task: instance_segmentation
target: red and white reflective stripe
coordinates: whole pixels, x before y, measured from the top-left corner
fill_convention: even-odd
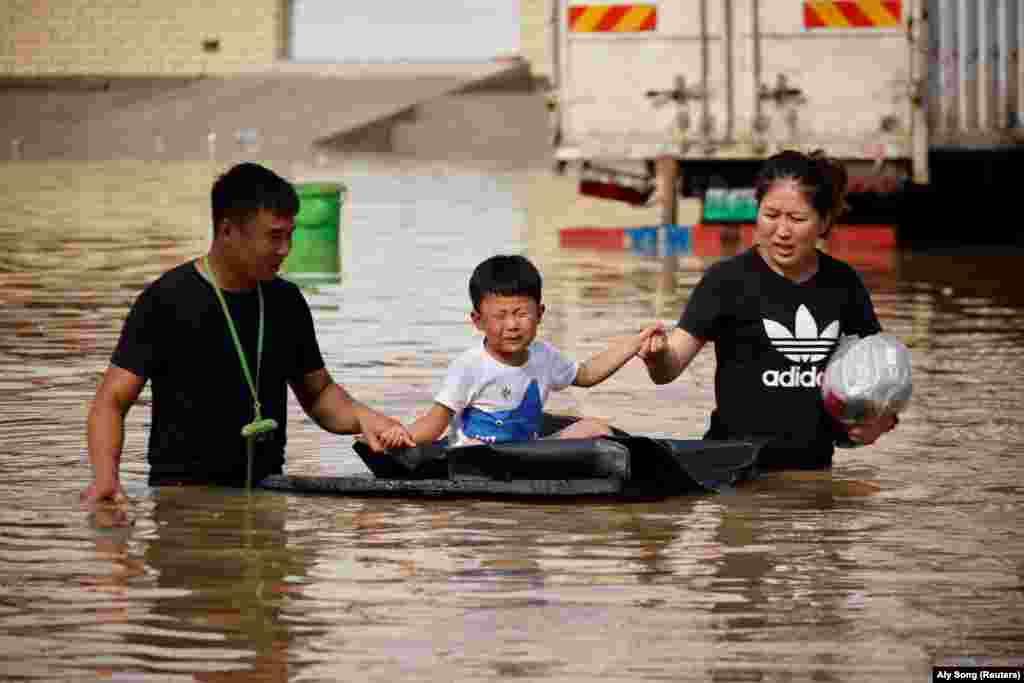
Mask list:
[[[577,5],[569,7],[568,25],[571,32],[634,32],[655,31],[657,24],[657,6],[650,4],[626,4],[622,5]]]
[[[803,20],[805,29],[857,28],[892,28],[901,26],[902,12],[902,0],[805,0],[803,9],[804,15]]]

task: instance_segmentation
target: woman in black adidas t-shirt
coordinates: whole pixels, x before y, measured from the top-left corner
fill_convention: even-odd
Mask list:
[[[693,292],[675,330],[651,339],[640,353],[655,384],[669,383],[680,375],[708,340],[714,342],[717,362],[715,381],[716,405],[706,439],[752,438],[769,440],[760,461],[770,467],[803,468],[829,467],[835,443],[870,444],[896,424],[891,415],[846,430],[825,412],[819,393],[822,374],[839,338],[848,335],[866,336],[881,331],[870,297],[854,268],[816,249],[818,239],[825,237],[843,208],[847,176],[841,165],[820,155],[787,151],[767,159],[756,181],[758,211],[753,248],[710,267]]]

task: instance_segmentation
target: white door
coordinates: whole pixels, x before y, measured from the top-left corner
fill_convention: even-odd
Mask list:
[[[290,56],[292,60],[310,62],[431,62],[440,63],[488,61],[496,57],[517,54],[519,47],[519,0],[433,0],[429,2],[412,2],[405,0],[292,0],[290,23]]]
[[[737,67],[739,129],[767,143],[770,152],[781,147],[822,148],[834,156],[867,159],[909,157],[911,126],[911,55],[907,34],[913,0],[750,0],[736,3],[740,50]]]
[[[677,151],[682,137],[696,132],[702,105],[697,93],[704,78],[703,64],[708,64],[708,79],[722,80],[722,40],[715,41],[715,57],[703,58],[707,40],[702,40],[699,3],[676,0],[644,1],[612,5],[584,0],[561,0],[558,30],[560,38],[559,100],[562,158],[646,158]],[[709,7],[705,34],[721,31],[720,14]],[[668,93],[682,83],[686,89],[684,100],[672,99]]]

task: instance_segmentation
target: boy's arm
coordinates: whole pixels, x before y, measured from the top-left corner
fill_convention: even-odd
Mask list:
[[[418,418],[408,429],[409,433],[417,444],[435,441],[442,435],[448,426],[453,413],[451,409],[440,403],[434,403],[427,413]]]
[[[661,331],[661,327],[651,327],[620,342],[613,344],[606,349],[580,365],[573,383],[574,386],[585,387],[590,387],[600,383],[616,372],[638,353],[646,341],[653,335]]]

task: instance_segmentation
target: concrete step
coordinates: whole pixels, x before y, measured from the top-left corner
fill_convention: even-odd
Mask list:
[[[28,159],[111,159],[116,158],[203,159],[213,154],[218,161],[241,157],[264,159],[309,159],[320,153],[322,144],[383,121],[390,123],[404,112],[454,92],[492,82],[503,83],[515,82],[523,64],[489,64],[422,68],[407,72],[399,68],[252,73],[228,78],[211,78],[132,91],[116,92],[44,93],[12,89],[0,90],[0,110],[10,112],[4,132],[10,157]]]
[[[543,96],[538,93],[506,92],[479,92],[451,95],[428,102],[417,107],[413,116],[396,122],[391,137],[392,152],[405,156],[456,159],[460,160],[483,159],[502,160],[516,166],[547,161],[551,155],[548,130],[548,114]]]

